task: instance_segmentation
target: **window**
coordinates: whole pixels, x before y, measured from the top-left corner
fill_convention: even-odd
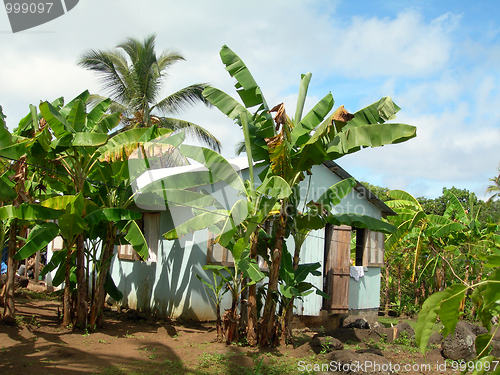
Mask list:
[[[355,264],[356,266],[373,267],[384,267],[384,234],[382,233],[371,231],[367,229],[362,229],[358,228],[356,231],[356,255]]]
[[[214,235],[212,232],[208,232],[207,255],[207,264],[221,265],[230,267],[234,266],[234,260],[231,252],[214,241]]]
[[[366,262],[368,267],[384,267],[384,234],[382,233],[366,230],[365,241],[365,249],[364,258],[366,258]]]
[[[220,265],[228,267],[234,267],[234,259],[232,253],[221,245],[215,241],[215,237],[213,233],[209,231],[208,233],[207,250],[207,264]],[[261,271],[268,271],[268,265],[266,261],[259,255],[257,257],[257,263]],[[270,227],[266,222],[265,230],[269,233]],[[270,250],[268,248],[268,254],[270,254]]]
[[[138,223],[144,236],[148,246],[149,254],[147,261],[156,263],[158,254],[159,235],[160,229],[160,223],[161,213],[143,213],[142,219]],[[140,260],[140,257],[130,244],[118,245],[118,258],[126,260]]]
[[[63,238],[60,236],[56,236],[52,241],[52,252],[62,250],[64,246],[63,242]]]

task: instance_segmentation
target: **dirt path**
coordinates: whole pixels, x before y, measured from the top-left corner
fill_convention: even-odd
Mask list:
[[[97,333],[72,332],[60,326],[58,315],[62,305],[58,301],[17,298],[17,304],[19,325],[11,327],[0,324],[0,374],[24,375],[29,374],[91,374],[95,373],[116,374],[254,374],[254,367],[263,357],[264,363],[262,374],[300,374],[299,360],[308,363],[327,363],[324,356],[312,354],[308,346],[280,348],[268,352],[253,348],[215,343],[215,330],[213,324],[202,324],[182,325],[176,322],[161,320],[154,321],[134,312],[123,314],[109,312],[105,328]],[[396,346],[386,346],[383,355],[394,363],[426,363],[421,355]],[[428,357],[433,371],[421,371],[399,372],[409,374],[429,374],[452,373],[435,371],[435,362],[445,362],[437,351]],[[299,340],[306,342],[315,332],[307,330],[301,332]],[[368,347],[364,342],[354,343],[352,350]]]

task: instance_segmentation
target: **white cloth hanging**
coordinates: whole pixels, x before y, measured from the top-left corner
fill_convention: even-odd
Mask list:
[[[356,280],[357,281],[359,281],[360,278],[364,277],[364,267],[362,266],[350,266],[350,276]]]

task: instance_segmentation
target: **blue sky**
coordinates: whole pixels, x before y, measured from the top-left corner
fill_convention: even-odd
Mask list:
[[[221,46],[226,43],[243,59],[260,85],[270,106],[285,101],[289,114],[294,111],[300,73],[313,72],[307,103],[309,109],[331,90],[337,106],[344,104],[351,113],[389,94],[402,109],[395,121],[417,125],[417,138],[402,144],[362,150],[337,161],[357,179],[395,189],[404,189],[416,196],[437,197],[445,186],[471,189],[482,199],[490,178],[495,175],[500,161],[500,5],[495,1],[322,1],[308,0],[268,1],[190,0],[178,1],[80,0],[79,4],[64,16],[28,31],[12,34],[5,11],[0,11],[0,36],[2,51],[0,62],[0,101],[11,130],[28,111],[28,105],[62,96],[69,100],[85,89],[102,94],[98,78],[75,64],[84,50],[112,48],[128,37],[143,38],[152,33],[157,33],[157,51],[173,48],[181,52],[187,60],[174,66],[165,85],[165,94],[195,82],[208,82],[235,96],[233,81],[225,71],[218,55]],[[212,131],[224,144],[223,156],[232,157],[235,143],[242,138],[237,127],[216,110],[198,106],[178,116],[197,123]]]

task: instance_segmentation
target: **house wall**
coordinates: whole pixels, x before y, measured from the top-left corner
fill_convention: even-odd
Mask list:
[[[378,307],[380,302],[380,268],[374,268],[370,267],[366,273],[363,281],[356,282],[352,277],[349,281],[349,309],[361,309]],[[328,187],[341,181],[340,177],[333,173],[325,165],[313,166],[309,189],[307,188],[309,175],[300,185],[303,196],[308,192],[306,201],[318,199]],[[334,207],[335,214],[352,213],[367,215],[381,220],[381,211],[353,189],[347,196],[343,198],[340,204]],[[312,263],[321,262],[320,270],[324,270],[324,241],[325,233],[324,229],[320,231],[313,231],[306,240],[301,250],[301,263]],[[319,316],[322,305],[322,298],[315,293],[313,293],[296,302],[295,314],[302,315]],[[315,276],[309,275],[307,281],[323,290],[323,276]],[[293,252],[293,238],[287,242],[289,250]]]
[[[203,285],[197,278],[196,273],[209,282],[213,280],[212,273],[201,269],[207,262],[207,230],[198,231],[174,241],[167,241],[161,235],[192,217],[192,211],[185,208],[174,208],[169,211],[162,211],[157,263],[125,260],[114,257],[111,266],[111,276],[124,295],[123,304],[131,308],[149,311],[175,318],[198,320],[215,320],[215,308]],[[307,202],[318,198],[327,188],[342,179],[322,165],[313,167],[311,177],[307,176],[300,184],[301,192]],[[320,262],[322,272],[324,260],[324,230],[312,231],[301,251],[301,263],[313,263]],[[336,213],[344,213],[348,212],[367,215],[377,218],[381,217],[380,212],[377,208],[353,191],[335,208]],[[295,312],[301,315],[319,316],[323,298],[313,293],[298,301]],[[236,192],[230,188],[221,189],[221,185],[215,185],[204,188],[210,190],[228,209],[241,197],[237,197]],[[353,295],[352,303],[359,307],[366,302],[355,302],[356,295],[362,299],[369,294],[360,286],[364,283],[350,284]],[[309,276],[307,281],[323,290],[323,276]],[[378,299],[380,282],[379,278],[373,285],[371,299]],[[224,297],[221,311],[230,307],[230,297],[228,292]],[[293,238],[289,237],[286,243],[289,252],[294,253]],[[248,179],[248,170],[243,170],[242,175],[243,179]],[[371,276],[365,276],[365,281],[369,281]],[[256,178],[259,171],[255,173]]]
[[[349,284],[349,310],[372,309],[378,309],[380,305],[380,293],[381,271],[379,267],[364,267],[364,276],[357,281],[354,278],[350,277]]]
[[[111,274],[117,285],[124,295],[122,304],[130,308],[154,312],[160,315],[191,320],[215,320],[215,312],[212,302],[203,285],[196,277],[196,273],[209,282],[213,281],[211,273],[201,269],[206,263],[207,238],[208,234],[205,230],[185,236],[178,240],[168,241],[161,237],[159,238],[158,259],[156,263],[150,262],[133,261],[118,259],[115,255],[111,265]],[[160,224],[160,236],[174,227],[172,217],[183,222],[191,216],[187,210],[178,208],[171,209],[171,215],[167,212],[162,212]],[[230,306],[230,300],[225,298],[222,311]]]

